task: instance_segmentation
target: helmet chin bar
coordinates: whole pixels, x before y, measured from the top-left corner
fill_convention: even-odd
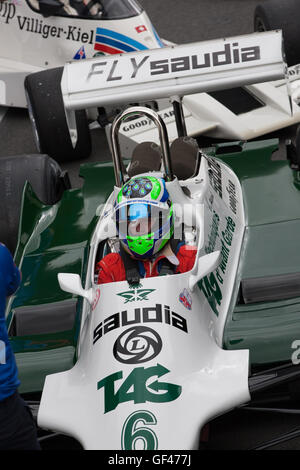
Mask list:
[[[171,181],[174,179],[171,162],[169,143],[167,129],[165,124],[161,117],[155,112],[149,108],[136,106],[138,107],[132,107],[126,110],[117,116],[114,121],[111,128],[112,155],[114,167],[116,184],[117,187],[121,187],[125,182],[125,175],[123,174],[121,156],[118,134],[121,125],[123,121],[134,116],[138,117],[142,115],[145,115],[154,122],[158,129],[161,147],[165,173],[164,177],[167,181]]]

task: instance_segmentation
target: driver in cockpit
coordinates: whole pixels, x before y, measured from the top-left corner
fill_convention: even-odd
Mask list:
[[[164,179],[150,176],[137,176],[129,180],[121,189],[116,199],[114,208],[116,227],[120,243],[120,253],[108,253],[96,266],[96,274],[98,274],[98,284],[127,280],[131,284],[138,284],[141,278],[159,276],[167,274],[182,273],[191,270],[194,264],[197,250],[195,246],[186,245],[184,241],[174,239],[174,218],[173,205],[166,187]]]
[[[70,5],[77,10],[79,16],[85,16],[100,17],[102,13],[102,6],[100,1],[96,0],[70,0]]]
[[[100,0],[53,0],[53,6],[61,7],[61,14],[70,16],[91,17],[100,17],[102,13],[102,6]],[[42,6],[42,0],[28,0],[29,4],[36,10],[43,11]]]

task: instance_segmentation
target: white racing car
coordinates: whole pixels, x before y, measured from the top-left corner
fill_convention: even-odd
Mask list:
[[[54,156],[58,160],[66,160],[87,157],[91,150],[90,134],[85,112],[78,112],[78,125],[81,143],[75,151],[70,144],[64,120],[61,116],[59,86],[62,71],[61,67],[68,61],[86,59],[97,55],[116,54],[132,51],[151,49],[164,46],[162,42],[145,12],[135,0],[103,0],[99,1],[73,0],[0,0],[0,121],[8,107],[27,107],[26,97],[24,91],[24,77],[37,72],[45,71],[39,79],[39,87],[34,81],[32,95],[32,105],[36,123],[37,146],[42,151]],[[44,84],[47,89],[47,95],[40,94],[40,87]],[[52,128],[53,111],[58,114],[55,118],[54,128]],[[52,147],[53,139],[56,143],[56,151]],[[48,93],[51,93],[51,99],[47,101]],[[52,139],[55,130],[57,137]]]
[[[90,163],[80,167],[85,184],[78,190],[62,190],[62,178],[57,165],[49,164],[48,172],[56,183],[56,193],[40,202],[29,183],[24,189],[18,241],[15,258],[23,273],[23,284],[7,306],[7,322],[22,382],[22,393],[42,392],[37,424],[42,428],[72,436],[86,449],[160,450],[198,449],[202,428],[214,418],[242,406],[249,410],[259,404],[259,394],[264,393],[262,409],[272,402],[273,389],[279,384],[283,396],[297,394],[299,378],[298,342],[300,333],[299,316],[299,250],[295,249],[299,239],[299,188],[300,148],[294,150],[291,169],[289,160],[275,161],[270,158],[278,147],[278,140],[225,143],[201,150],[187,139],[177,139],[178,148],[170,147],[165,124],[156,112],[147,108],[133,107],[120,114],[113,122],[111,132],[113,163]],[[201,92],[212,86],[216,89],[285,77],[285,67],[282,59],[280,31],[177,47],[169,51],[168,68],[184,61],[194,65],[174,76],[171,69],[164,74],[160,66],[165,63],[163,48],[145,62],[148,52],[118,57],[97,58],[84,62],[66,64],[62,78],[62,94],[69,124],[73,126],[75,110],[130,100],[147,100],[159,90],[161,97]],[[144,278],[98,285],[95,268],[106,253],[118,250],[113,204],[123,184],[131,177],[163,176],[174,207],[175,229],[198,251],[193,268],[186,273]],[[142,114],[158,127],[162,152],[153,152],[153,145],[142,142],[124,170],[117,132],[127,120]],[[0,174],[16,188],[22,184],[20,160],[13,157],[4,162]],[[240,45],[239,59],[233,64],[216,65],[213,60],[227,43]],[[22,178],[32,180],[40,192],[55,188],[49,176],[39,187],[37,181],[41,171]],[[14,199],[0,192],[1,210],[9,212]],[[207,68],[197,68],[205,51],[211,61]],[[147,66],[141,76],[136,72],[144,61]]]
[[[134,0],[103,0],[87,2],[89,7],[80,0],[7,0],[0,3],[0,104],[7,106],[26,106],[23,84],[26,76],[26,94],[37,147],[41,153],[46,153],[59,161],[88,157],[91,151],[90,132],[88,124],[105,127],[120,109],[120,103],[115,102],[114,107],[89,109],[87,121],[85,110],[77,111],[77,146],[73,146],[69,136],[60,94],[61,67],[66,61],[89,58],[97,54],[120,54],[146,50],[152,55],[153,49],[171,45],[165,40],[161,40],[147,15]],[[181,102],[176,95],[167,100],[159,100],[155,93],[147,105],[160,112],[167,125],[170,143],[179,135],[187,134],[191,136],[203,135],[213,138],[247,140],[291,125],[300,121],[298,94],[289,100],[286,79],[232,88],[219,91],[212,90],[184,98]],[[123,156],[129,156],[137,143],[147,140],[156,140],[153,124],[148,119],[140,118],[123,126],[120,131]],[[221,64],[233,64],[239,60],[240,47],[239,42],[220,47],[216,60]],[[185,113],[185,127],[177,129],[174,113]],[[205,68],[210,57],[204,53],[203,62],[197,66]],[[187,65],[183,63],[173,68],[173,76]],[[167,47],[163,60],[167,60],[171,51]],[[166,71],[167,64],[160,66]]]
[[[24,78],[31,73],[62,66],[69,60],[80,60],[102,54],[112,54],[157,48],[163,45],[147,15],[135,0],[103,0],[99,1],[73,0],[1,0],[0,8],[0,105],[6,106],[27,107],[24,91]]]

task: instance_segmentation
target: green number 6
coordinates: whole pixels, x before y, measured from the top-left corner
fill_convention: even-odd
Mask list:
[[[138,441],[142,441],[143,447],[141,450],[156,450],[158,445],[157,437],[154,431],[144,425],[153,425],[157,424],[157,420],[153,413],[143,410],[134,412],[127,418],[123,426],[122,433],[122,450],[137,450],[137,445]]]

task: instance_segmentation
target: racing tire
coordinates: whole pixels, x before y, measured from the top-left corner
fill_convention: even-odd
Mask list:
[[[291,162],[291,163],[298,172],[300,169],[300,125],[298,125],[295,135],[293,146],[292,158],[290,158]]]
[[[29,114],[33,128],[34,136],[39,153],[47,154],[58,162],[65,162],[88,158],[91,153],[91,139],[85,110],[79,110],[75,112],[77,131],[77,142],[75,148],[73,147],[70,136],[66,118],[60,84],[63,70],[63,68],[59,67],[28,75],[25,79],[25,91],[27,99]]]
[[[38,155],[23,155],[12,157],[1,157],[0,162],[0,242],[4,243],[13,254],[17,244],[22,196],[25,182],[28,181],[31,185],[38,198],[46,205],[52,205],[58,202],[61,198],[65,189],[70,189],[70,183],[67,173],[62,171],[58,163],[48,156],[36,154]]]
[[[298,0],[267,0],[263,3],[256,6],[254,14],[254,31],[266,31],[282,29],[283,33],[285,54],[288,67],[300,63],[300,43],[299,39],[300,31],[300,4]]]

